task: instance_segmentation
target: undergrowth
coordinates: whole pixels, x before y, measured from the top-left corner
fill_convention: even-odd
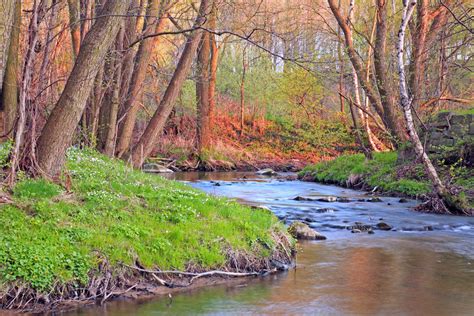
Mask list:
[[[40,179],[24,179],[15,186],[12,196],[14,202],[0,207],[0,293],[14,284],[20,284],[40,292],[46,292],[58,284],[72,284],[78,287],[87,283],[101,258],[105,257],[113,268],[123,264],[133,265],[137,263],[146,268],[187,270],[190,266],[201,270],[222,268],[226,263],[226,253],[230,250],[262,258],[269,257],[276,248],[272,233],[284,233],[284,228],[274,215],[264,211],[251,209],[228,199],[212,197],[186,185],[130,169],[120,161],[112,160],[91,150],[74,149],[68,151],[67,171],[62,178],[65,187]]]

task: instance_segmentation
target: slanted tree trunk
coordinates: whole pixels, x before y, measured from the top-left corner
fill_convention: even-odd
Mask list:
[[[63,91],[46,124],[38,141],[37,157],[39,166],[46,176],[57,176],[64,165],[66,149],[70,146],[77,125],[84,110],[87,101],[87,97],[91,92],[95,78],[106,54],[115,39],[120,26],[121,16],[125,15],[131,0],[126,1],[107,1],[101,12],[101,18],[97,20],[85,37],[78,55],[73,69]]]
[[[181,56],[172,78],[168,86],[158,107],[137,144],[133,149],[130,158],[132,165],[137,168],[141,167],[142,163],[150,154],[159,136],[162,132],[165,124],[174,106],[176,100],[188,73],[191,67],[192,61],[197,50],[202,34],[202,30],[198,29],[193,32],[188,38]],[[210,7],[212,0],[201,0],[198,16],[194,24],[194,28],[200,26],[204,23]]]
[[[210,60],[210,33],[204,33],[201,38],[199,50],[198,49],[197,66],[196,91],[197,107],[197,147],[200,154],[207,149],[209,149],[211,139],[210,132],[209,109],[210,105],[209,88],[209,78],[210,70],[209,72]]]
[[[100,110],[98,128],[98,149],[105,154],[111,157],[114,155],[115,142],[116,136],[116,128],[118,111],[120,99],[120,91],[122,75],[122,56],[124,36],[125,31],[122,27],[118,34],[115,47],[110,51],[105,67],[104,76],[104,80],[106,84],[106,91],[101,103]]]
[[[415,151],[418,157],[420,157],[436,194],[444,203],[447,211],[452,210],[457,213],[465,213],[465,211],[458,201],[450,194],[441,180],[435,168],[427,154],[420,139],[417,131],[415,125],[412,112],[412,108],[413,96],[410,97],[407,86],[406,79],[404,55],[404,46],[406,29],[417,3],[417,0],[404,0],[403,3],[402,19],[398,35],[397,53],[399,77],[400,101],[403,111],[408,132]]]
[[[120,157],[129,149],[133,134],[134,127],[136,122],[136,117],[139,110],[140,97],[145,80],[147,68],[150,60],[153,47],[157,45],[159,37],[151,37],[143,40],[140,44],[137,54],[133,72],[126,101],[124,107],[126,114],[124,121],[120,128],[120,135],[118,139],[117,150],[117,156]],[[160,32],[164,29],[166,20],[164,16],[166,7],[166,1],[150,0],[147,10],[144,28],[144,36]],[[160,11],[160,2],[162,6]]]
[[[138,29],[137,21],[138,21],[137,15],[140,14],[144,5],[144,1],[134,0],[131,4],[129,11],[130,16],[125,23],[124,46],[125,51],[122,66],[121,90],[120,99],[122,105],[128,97],[128,93],[134,66],[134,61],[137,51],[136,47],[130,47],[130,44],[135,41],[138,35],[137,29]]]
[[[11,1],[15,2],[15,6],[13,26],[11,30],[9,48],[7,60],[4,75],[3,86],[0,92],[1,96],[1,100],[0,100],[4,114],[3,134],[7,137],[12,137],[14,124],[16,118],[18,105],[18,82],[19,60],[19,40],[21,21],[21,1]],[[0,31],[2,26],[0,24]],[[1,66],[1,59],[0,61],[0,68]]]

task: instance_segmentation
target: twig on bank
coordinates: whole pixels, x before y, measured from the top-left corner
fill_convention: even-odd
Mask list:
[[[155,280],[157,280],[161,285],[169,287],[175,287],[176,285],[168,282],[158,277],[157,275],[162,275],[171,274],[191,277],[189,283],[185,286],[188,286],[192,284],[194,280],[203,277],[213,276],[217,275],[221,276],[240,277],[257,276],[264,275],[270,273],[276,272],[277,269],[264,270],[260,271],[246,272],[230,272],[218,270],[214,270],[201,273],[196,273],[181,271],[174,271],[176,270],[167,271],[143,269],[138,267],[122,264],[126,267],[142,272],[151,274]]]

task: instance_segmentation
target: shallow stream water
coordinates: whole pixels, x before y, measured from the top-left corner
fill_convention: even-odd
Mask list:
[[[245,203],[268,207],[280,218],[288,223],[294,220],[302,220],[327,237],[327,241],[304,242],[299,244],[296,269],[283,273],[262,278],[248,279],[245,284],[216,286],[176,295],[171,299],[158,298],[138,303],[132,301],[107,303],[103,306],[76,311],[70,315],[189,315],[203,314],[208,315],[237,314],[322,315],[474,315],[474,218],[445,216],[416,213],[412,209],[418,203],[412,199],[400,204],[399,198],[381,197],[382,202],[367,202],[367,193],[338,187],[306,182],[281,180],[256,175],[252,173],[230,172],[226,173],[179,173],[171,175],[174,179],[186,182],[211,194],[233,198]],[[393,227],[390,231],[374,230],[375,234],[353,233],[347,228],[356,222],[371,225],[383,222]],[[315,199],[326,196],[345,197],[352,202],[297,201],[293,199],[298,196]]]

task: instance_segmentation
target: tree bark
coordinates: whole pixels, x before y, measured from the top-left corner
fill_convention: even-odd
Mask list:
[[[447,12],[446,7],[440,4],[436,9],[430,12],[429,8],[430,4],[430,0],[422,0],[417,3],[416,9],[417,13],[417,19],[414,31],[412,35],[412,52],[410,66],[409,68],[410,72],[409,83],[408,87],[413,95],[413,106],[417,109],[424,96],[426,64],[428,59],[428,51],[432,46],[436,37],[446,24],[447,22]],[[445,0],[445,4],[449,4],[451,0]]]
[[[390,80],[388,77],[388,69],[387,62],[388,58],[386,53],[387,29],[387,4],[385,0],[376,0],[377,9],[376,24],[376,34],[374,48],[374,62],[375,74],[378,90],[380,94],[381,101],[384,107],[383,120],[386,122],[396,130],[395,136],[397,136],[399,141],[404,141],[407,139],[406,134],[402,126],[398,123],[396,97],[395,93],[392,89]]]
[[[65,153],[72,140],[75,130],[86,105],[87,97],[90,93],[96,76],[107,52],[115,39],[120,26],[121,16],[125,15],[130,3],[130,1],[108,1],[101,12],[101,18],[97,20],[85,37],[78,55],[73,69],[63,91],[46,124],[38,141],[37,155],[39,167],[46,176],[57,176],[64,165]]]
[[[136,59],[127,97],[124,107],[126,114],[124,121],[120,129],[120,134],[117,146],[117,156],[120,157],[129,149],[133,134],[134,127],[136,122],[136,118],[139,108],[139,97],[141,94],[146,75],[147,67],[150,60],[153,48],[158,43],[159,37],[145,38],[140,44]],[[166,1],[155,0],[151,0],[148,4],[144,29],[145,29],[144,36],[160,32],[164,29],[166,20],[164,16],[165,5]],[[160,11],[160,3],[163,4]]]
[[[210,33],[204,33],[201,37],[200,46],[198,51],[197,64],[196,92],[197,106],[197,130],[198,152],[201,153],[210,147],[210,141],[211,139],[210,135],[209,114],[210,103],[209,88],[209,75],[210,73],[209,69],[210,63]]]
[[[210,38],[211,52],[210,71],[209,86],[209,124],[212,126],[214,119],[216,104],[216,92],[217,74],[219,55],[219,50],[217,46],[217,37],[213,34],[209,34]],[[214,2],[213,5],[211,15],[209,22],[209,29],[216,31],[217,10],[216,5]]]
[[[381,117],[384,124],[391,133],[393,137],[397,137],[400,139],[404,139],[404,134],[399,134],[400,131],[397,125],[397,123],[390,120],[385,120],[385,108],[379,96],[376,88],[370,80],[366,80],[367,75],[360,58],[354,47],[351,28],[346,19],[343,17],[334,0],[328,0],[328,3],[332,12],[343,32],[348,53],[351,62],[358,76],[360,83],[366,94],[370,102],[374,107],[378,115]]]
[[[71,36],[72,46],[74,59],[76,58],[79,52],[81,43],[81,34],[80,11],[80,0],[68,0],[69,19]]]
[[[105,154],[111,157],[115,154],[114,153],[116,134],[117,117],[120,99],[120,91],[122,75],[122,56],[124,36],[125,31],[122,27],[117,36],[115,48],[109,52],[108,60],[106,62],[104,74],[104,79],[107,84],[106,91],[101,103],[100,110],[98,128],[98,149]]]
[[[427,174],[433,185],[436,194],[445,202],[448,198],[449,192],[441,181],[435,168],[427,154],[419,138],[415,125],[412,113],[412,107],[413,95],[411,98],[407,88],[406,79],[404,57],[404,45],[406,28],[412,15],[418,0],[404,0],[404,4],[401,23],[398,35],[397,54],[398,63],[399,81],[401,108],[402,106],[408,132],[416,154],[421,158]]]
[[[162,131],[167,120],[174,106],[176,100],[188,73],[191,67],[192,62],[200,41],[202,34],[202,30],[198,29],[193,32],[188,38],[175,71],[171,80],[157,109],[136,146],[133,149],[130,158],[132,165],[137,168],[141,167],[144,160],[150,155],[157,140]],[[195,27],[203,25],[209,11],[211,0],[201,0],[201,3],[198,15],[194,24]]]
[[[122,69],[121,87],[120,89],[121,93],[120,98],[122,105],[128,97],[128,93],[130,85],[133,72],[134,65],[134,61],[137,51],[136,47],[130,47],[130,44],[135,41],[138,35],[137,29],[139,28],[137,24],[138,19],[137,17],[142,11],[142,4],[144,7],[144,1],[134,0],[131,4],[129,11],[131,15],[127,20],[125,24],[124,47],[127,50],[124,54]]]
[[[245,124],[245,83],[247,67],[246,56],[246,52],[247,46],[245,46],[242,53],[242,72],[240,86],[240,134],[241,138],[244,134]]]
[[[4,86],[3,85],[4,74],[7,61],[8,53],[10,45],[11,36],[11,32],[15,14],[15,2],[18,2],[19,0],[3,0],[0,4],[0,87]]]
[[[4,75],[3,86],[0,92],[2,108],[4,112],[3,134],[8,138],[13,136],[13,128],[17,113],[18,103],[18,74],[20,65],[19,64],[19,44],[21,21],[21,1],[14,1],[15,3],[13,26],[11,30],[9,48]]]
[[[39,21],[39,12],[43,9],[44,2],[39,3],[34,0],[30,22],[28,28],[28,44],[25,59],[22,70],[22,76],[20,94],[20,98],[18,108],[18,121],[15,133],[15,139],[14,146],[11,157],[9,177],[9,184],[11,187],[15,183],[16,177],[16,172],[19,165],[20,157],[20,153],[26,126],[26,113],[28,90],[33,74],[33,64],[36,54],[36,45],[38,41]]]

